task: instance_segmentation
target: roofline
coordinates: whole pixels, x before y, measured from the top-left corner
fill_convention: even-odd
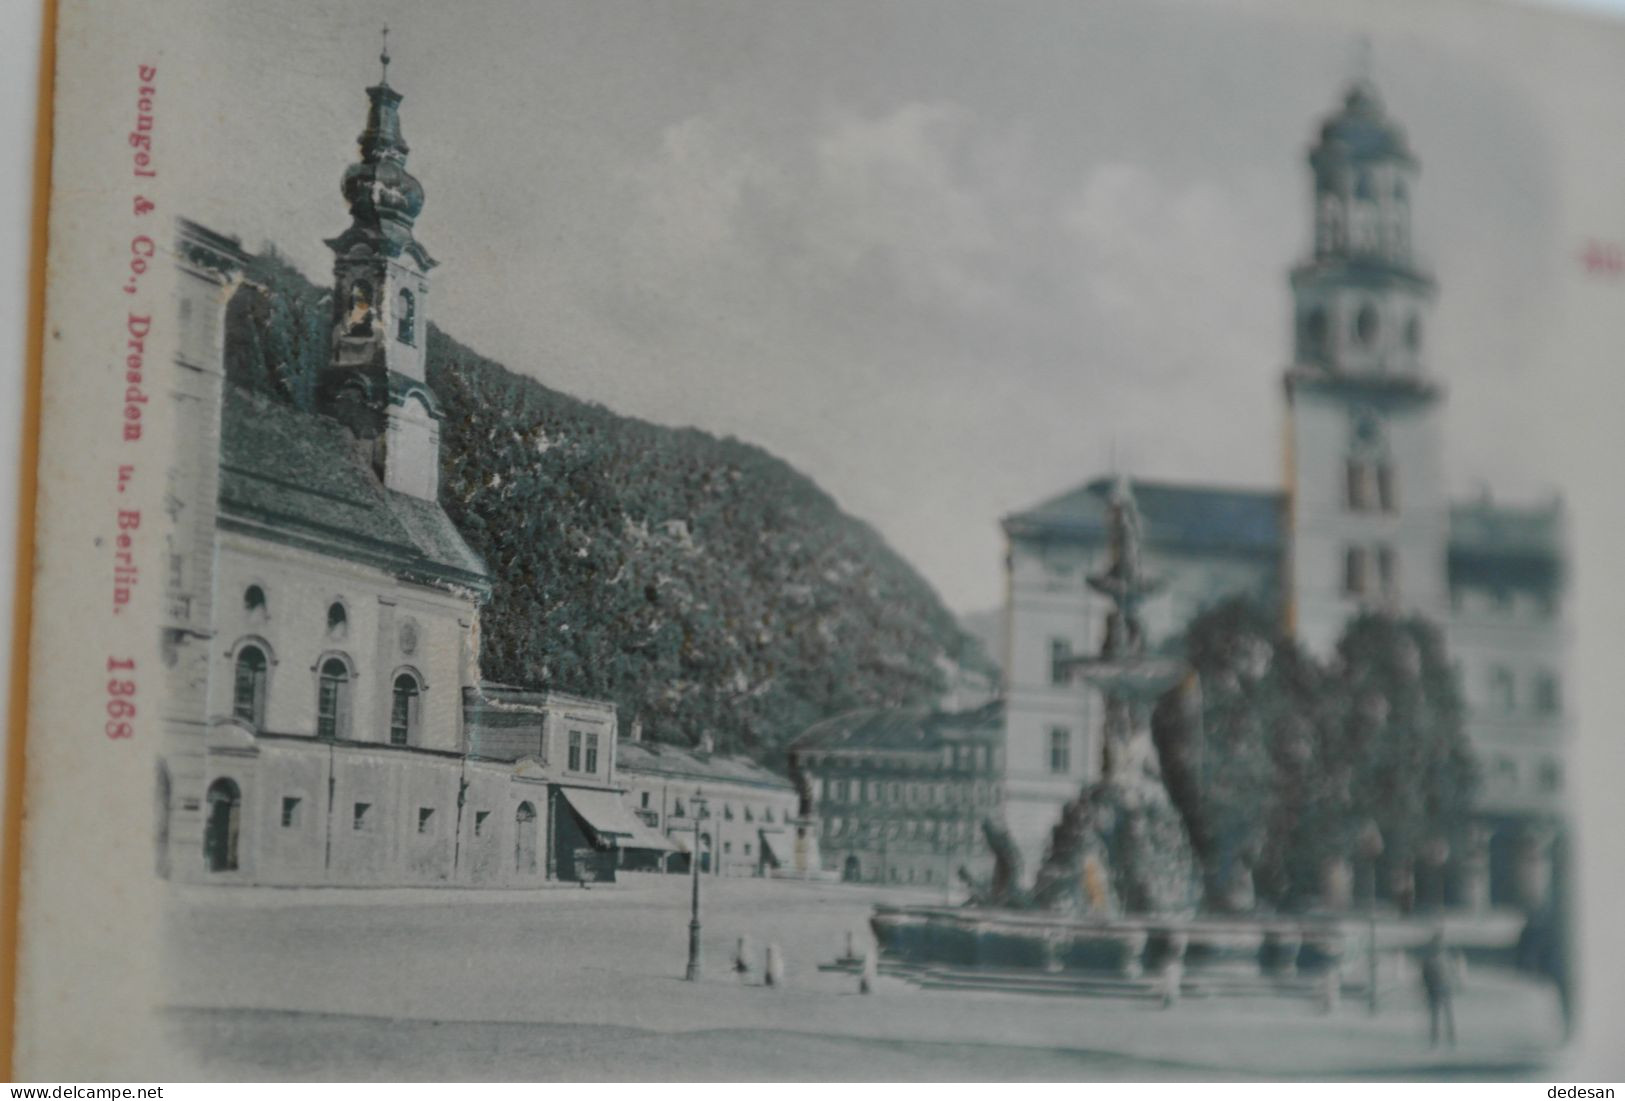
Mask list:
[[[732,784],[769,790],[782,791],[794,794],[796,790],[794,784],[788,779],[775,776],[768,778],[735,777],[691,770],[683,771],[654,767],[621,761],[617,751],[616,772],[623,776],[651,776],[680,777],[684,779],[701,779],[720,784]]]
[[[360,553],[347,554],[348,559],[390,572],[399,579],[431,584],[443,588],[447,582],[473,590],[482,604],[490,598],[492,586],[488,575],[471,573],[456,567],[438,565],[420,556],[400,553],[398,544],[384,542],[341,529],[300,523],[299,527],[309,529],[309,535],[280,526],[278,520],[293,520],[277,513],[247,508],[234,508],[222,498],[216,523],[220,528],[321,554],[331,554],[331,548],[322,535],[330,533],[338,543],[362,547]]]
[[[1188,482],[1130,477],[1128,483],[1131,491],[1148,490],[1176,490],[1192,493],[1273,498],[1277,504],[1284,501],[1286,494],[1283,489],[1271,487],[1228,486],[1221,483]],[[1084,491],[1094,492],[1098,489],[1109,488],[1116,480],[1112,475],[1096,475],[1067,489],[1051,494],[1032,506],[1009,513],[1002,517],[1000,522],[1007,532],[1010,524],[1029,518],[1030,514],[1062,498]],[[1047,524],[1051,521],[1031,519],[1034,524]]]

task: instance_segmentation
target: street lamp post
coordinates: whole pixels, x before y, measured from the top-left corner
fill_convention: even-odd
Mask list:
[[[1368,942],[1368,1013],[1375,1016],[1378,1009],[1378,988],[1377,924],[1376,919],[1378,861],[1383,851],[1384,845],[1380,830],[1375,821],[1368,821],[1358,837],[1358,847],[1360,854],[1369,865],[1369,877],[1367,898]]]
[[[701,823],[705,806],[702,790],[697,788],[693,798],[694,830],[691,858],[691,920],[689,924],[688,958],[685,977],[687,981],[696,981],[699,977],[701,953],[700,941],[701,931],[700,913]]]

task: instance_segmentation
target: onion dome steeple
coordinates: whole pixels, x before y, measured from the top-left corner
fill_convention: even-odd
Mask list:
[[[399,113],[402,94],[389,85],[386,28],[380,80],[366,89],[369,103],[366,127],[359,138],[359,159],[344,172],[341,187],[352,221],[343,234],[325,241],[335,254],[331,359],[318,388],[318,405],[352,429],[357,438],[374,441],[378,469],[387,487],[429,500],[435,499],[439,407],[425,381],[426,308],[434,260],[414,236],[414,223],[424,204],[424,187],[405,168],[409,148],[402,134]]]
[[[378,83],[367,88],[369,107],[365,131],[359,136],[360,160],[345,171],[341,186],[353,220],[349,232],[327,243],[337,251],[363,240],[392,257],[406,252],[426,271],[436,263],[413,237],[413,225],[425,202],[423,185],[405,168],[409,147],[401,132],[399,106],[404,96],[388,84],[387,73],[389,62],[386,27],[384,49],[380,56],[383,72]]]

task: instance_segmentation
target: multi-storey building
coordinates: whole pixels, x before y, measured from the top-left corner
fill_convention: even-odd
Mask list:
[[[653,836],[665,840],[664,848],[632,839],[622,846],[623,867],[689,871],[696,829],[701,872],[731,876],[789,876],[804,872],[807,865],[807,824],[798,820],[799,796],[790,781],[746,757],[715,753],[708,737],[695,749],[642,740],[636,723],[631,737],[617,747],[617,771],[627,806]]]
[[[176,449],[170,474],[164,645],[168,676],[158,791],[159,872],[181,880],[229,883],[454,883],[519,885],[613,874],[616,844],[641,829],[621,807],[613,780],[617,715],[611,704],[483,684],[478,677],[478,622],[490,589],[487,572],[438,503],[439,407],[425,377],[425,317],[434,261],[412,233],[424,190],[408,172],[398,110],[402,96],[383,80],[366,90],[370,105],[358,161],[343,176],[352,225],[329,243],[336,258],[331,356],[310,412],[228,385],[223,370],[225,307],[247,258],[234,241],[188,222],[179,229],[179,345],[172,375]]]
[[[1229,596],[1246,593],[1279,610],[1287,627],[1314,653],[1327,655],[1350,617],[1366,608],[1420,614],[1441,625],[1460,669],[1472,741],[1486,769],[1482,849],[1457,858],[1490,866],[1493,900],[1538,905],[1547,890],[1543,854],[1563,821],[1565,717],[1561,682],[1566,641],[1563,514],[1556,503],[1512,509],[1483,500],[1453,504],[1447,499],[1441,431],[1443,388],[1431,370],[1426,324],[1436,286],[1412,250],[1411,211],[1420,165],[1371,83],[1361,81],[1323,123],[1309,156],[1313,216],[1310,255],[1290,272],[1295,336],[1284,380],[1287,406],[1286,485],[1265,490],[1134,483],[1152,567],[1168,584],[1142,611],[1152,642],[1177,632],[1201,610]],[[1106,554],[1106,501],[1112,482],[1103,477],[1003,520],[1007,540],[1005,800],[1009,826],[1028,863],[1037,860],[1060,809],[1099,770],[1099,704],[1093,690],[1068,676],[1066,658],[1098,649],[1103,609],[1082,579]]]
[[[869,709],[838,716],[810,726],[790,747],[791,771],[805,782],[821,830],[820,845],[825,869],[851,881],[951,887],[963,867],[974,875],[983,874],[991,859],[981,826],[984,820],[998,817],[1003,710],[996,702],[968,712]]]

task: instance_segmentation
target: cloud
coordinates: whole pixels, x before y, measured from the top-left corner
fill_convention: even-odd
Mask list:
[[[1007,275],[1015,245],[1006,232],[1014,173],[995,165],[1000,155],[968,114],[952,104],[914,102],[877,115],[838,112],[798,135],[757,135],[721,116],[693,116],[665,129],[654,155],[621,175],[633,216],[624,236],[628,267],[642,280],[719,284],[736,300],[760,302],[774,313],[787,302],[822,311],[858,300],[946,320],[1009,312],[1015,296]]]
[[[1280,259],[1294,248],[1298,222],[1282,215],[1282,195],[1250,177],[1179,178],[1118,156],[1063,170],[1040,155],[1019,128],[993,126],[954,104],[909,102],[880,113],[836,112],[793,132],[757,132],[727,115],[698,115],[667,127],[650,155],[620,175],[626,223],[618,277],[600,293],[616,333],[644,341],[665,361],[704,362],[710,396],[706,426],[760,440],[814,474],[842,503],[883,526],[900,549],[953,592],[977,586],[967,571],[993,570],[999,513],[1097,473],[1113,448],[1149,475],[1268,483],[1279,469],[1274,379],[1284,359],[1288,301]],[[984,555],[966,557],[965,540],[988,544]],[[968,516],[982,516],[986,530],[964,531]]]

